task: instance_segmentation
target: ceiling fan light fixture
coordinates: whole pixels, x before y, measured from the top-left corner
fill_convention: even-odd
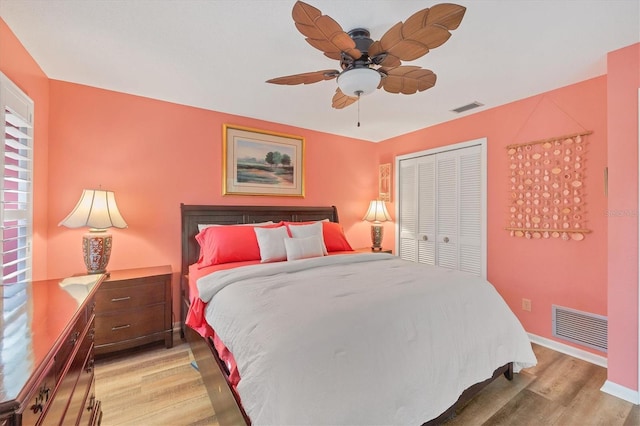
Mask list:
[[[376,70],[369,68],[354,68],[342,72],[337,79],[337,83],[341,91],[348,96],[356,97],[374,92],[377,88],[380,82],[381,78],[380,74]]]

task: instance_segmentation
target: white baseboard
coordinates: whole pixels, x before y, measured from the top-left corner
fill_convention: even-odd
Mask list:
[[[583,360],[602,367],[607,368],[607,358],[602,356],[597,355],[587,351],[583,350],[549,339],[531,333],[527,333],[531,342],[538,344],[564,354]]]
[[[638,391],[630,389],[615,383],[608,380],[604,384],[600,390],[606,393],[634,404],[640,404],[640,395]]]

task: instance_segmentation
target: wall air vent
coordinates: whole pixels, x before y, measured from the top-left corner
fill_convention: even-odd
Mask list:
[[[603,352],[607,352],[608,326],[608,321],[607,317],[591,313],[584,312],[560,306],[552,305],[552,328],[553,336],[568,341],[595,349]]]
[[[472,103],[465,105],[459,107],[451,110],[451,111],[456,113],[460,113],[479,107],[485,105],[474,100]]]

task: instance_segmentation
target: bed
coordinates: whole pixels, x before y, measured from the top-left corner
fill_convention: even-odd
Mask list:
[[[358,254],[338,252],[310,259],[249,265],[217,271],[199,278],[196,290],[189,278],[189,267],[200,259],[200,246],[195,239],[200,226],[208,224],[227,225],[290,222],[338,221],[336,207],[204,206],[182,205],[182,334],[188,340],[220,424],[441,424],[449,418],[487,384],[503,375],[510,380],[516,370],[536,364],[535,357],[522,327],[492,286],[479,278],[434,267],[424,268],[385,254]],[[216,338],[183,324],[198,304],[203,315],[216,331]],[[236,359],[239,378],[234,376],[234,367],[220,352],[220,340]],[[430,282],[445,283],[427,287],[418,282],[431,275]],[[447,309],[449,305],[462,305],[462,313]],[[450,340],[457,346],[446,348]],[[434,323],[424,323],[423,317]]]

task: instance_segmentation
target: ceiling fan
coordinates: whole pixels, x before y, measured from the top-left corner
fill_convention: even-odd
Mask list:
[[[336,78],[338,86],[332,100],[332,107],[338,109],[346,107],[357,101],[360,97],[381,88],[390,93],[412,94],[426,90],[434,86],[436,81],[436,76],[432,71],[416,66],[402,65],[402,61],[411,61],[419,58],[448,40],[451,35],[450,30],[455,30],[461,22],[466,10],[463,6],[445,3],[421,10],[415,13],[404,22],[399,22],[387,31],[379,41],[373,41],[368,30],[363,28],[356,28],[346,33],[337,22],[314,7],[298,0],[293,7],[292,14],[297,29],[303,34],[310,45],[322,51],[326,57],[340,61],[341,71],[331,69],[279,77],[267,80],[268,83],[287,85],[309,84]]]

